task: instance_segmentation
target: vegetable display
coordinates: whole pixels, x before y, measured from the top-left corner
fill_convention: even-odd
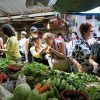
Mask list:
[[[55,97],[54,92],[54,91],[51,86],[51,90],[50,88],[46,91],[41,91],[44,93],[40,93],[36,90],[35,89],[32,91],[29,85],[24,83],[25,84],[21,84],[16,87],[13,94],[5,96],[3,99],[4,100],[50,100],[48,99],[55,100],[59,100]]]
[[[32,62],[34,63],[24,65],[23,72],[25,75],[29,76],[33,75],[31,76],[37,76],[38,75],[39,76],[40,75],[48,72],[48,67],[47,66],[42,64],[43,63]]]
[[[13,94],[7,96],[2,100],[63,100],[61,97],[61,92],[65,90],[70,91],[79,91],[86,95],[87,96],[89,100],[100,100],[100,80],[94,75],[89,74],[85,73],[69,73],[61,71],[55,70],[49,70],[48,66],[46,66],[42,64],[35,62],[34,62],[30,64],[13,64],[5,59],[0,59],[0,82],[6,82],[7,84],[6,80],[9,79],[9,81],[15,79],[16,83],[15,82],[16,86],[17,87],[13,90]],[[96,87],[95,85],[88,88],[87,87],[86,85],[94,82],[95,84],[95,82],[99,84]],[[11,78],[11,74],[13,77],[15,78]],[[16,81],[16,79],[19,79],[19,81]],[[7,73],[7,77],[6,75]],[[8,84],[7,86],[9,86]],[[70,100],[70,98],[68,99]]]
[[[45,78],[42,82],[42,84],[49,83],[57,87],[58,90],[64,90],[62,89],[73,90],[78,90],[82,87],[86,85],[87,83],[94,82],[98,82],[99,81],[97,77],[93,75],[91,75],[84,73],[69,73],[63,72],[56,70],[51,70],[48,75],[48,79],[46,81]]]
[[[58,93],[59,93],[64,90],[68,90],[71,91],[69,90],[73,91],[77,90],[81,92],[87,96],[88,99],[89,97],[89,100],[95,100],[99,100],[100,99],[100,97],[99,93],[100,95],[100,81],[96,76],[87,74],[85,73],[69,73],[63,72],[56,70],[52,70],[50,71],[48,77],[49,75],[48,79],[45,79],[40,83],[44,84],[48,84],[46,83],[51,84],[53,85],[51,86],[55,86],[57,89]],[[97,88],[96,86],[94,90],[90,88],[91,89],[87,89],[86,87],[86,83],[87,84],[93,82],[97,82],[99,85]],[[93,96],[94,98],[94,99],[92,99],[91,98],[91,96]],[[94,96],[93,95],[90,94],[93,93],[94,95]],[[95,99],[98,97],[99,99]],[[83,99],[78,99],[81,100]],[[75,100],[77,100],[76,98]]]

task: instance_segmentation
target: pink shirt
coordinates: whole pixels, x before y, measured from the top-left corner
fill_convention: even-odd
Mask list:
[[[58,37],[54,39],[60,40],[63,41],[65,40],[61,37]]]

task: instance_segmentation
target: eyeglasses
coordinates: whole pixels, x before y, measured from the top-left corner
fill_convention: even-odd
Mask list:
[[[94,30],[90,30],[92,31],[88,31],[90,32],[94,32]]]

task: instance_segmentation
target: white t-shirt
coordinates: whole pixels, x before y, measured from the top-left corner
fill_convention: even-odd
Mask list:
[[[68,42],[66,46],[68,50],[68,52],[72,52],[74,50],[75,46],[76,40],[72,40],[74,41],[70,41],[69,44]]]
[[[19,51],[21,51],[24,55],[25,53],[25,48],[26,38],[21,38],[23,39],[19,40]]]

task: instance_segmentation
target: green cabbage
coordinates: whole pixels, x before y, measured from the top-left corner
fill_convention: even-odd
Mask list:
[[[14,95],[13,93],[14,97],[14,100],[27,100],[32,91],[31,90],[30,86],[28,84],[24,83],[25,84],[21,84],[16,87],[14,91]]]

